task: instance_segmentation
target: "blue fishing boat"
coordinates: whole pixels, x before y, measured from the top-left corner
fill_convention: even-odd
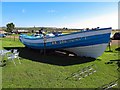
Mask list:
[[[51,49],[57,49],[66,50],[74,53],[79,56],[83,56],[96,58],[102,55],[102,54],[105,50],[110,40],[110,36],[112,29],[111,27],[107,28],[97,28],[93,29],[85,30],[84,29],[79,32],[76,32],[68,34],[59,34],[55,35],[51,33],[52,34],[48,34],[44,35],[44,34],[30,36],[23,34],[22,33],[19,37],[20,40],[26,47],[36,49],[44,49],[44,48],[48,50]]]

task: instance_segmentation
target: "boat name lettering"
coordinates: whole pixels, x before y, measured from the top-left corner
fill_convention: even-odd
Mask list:
[[[73,39],[65,40],[57,41],[53,41],[52,44],[60,44],[72,42],[80,40],[80,38],[75,38]]]

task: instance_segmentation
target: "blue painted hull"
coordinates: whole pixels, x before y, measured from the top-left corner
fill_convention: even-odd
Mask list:
[[[50,42],[46,43],[45,47],[46,45],[46,49],[57,49],[68,48],[72,47],[85,46],[94,45],[104,43],[108,43],[110,39],[109,36],[110,38],[110,33],[105,34],[100,35],[85,37],[79,38],[79,40],[74,40],[73,42],[67,41],[65,41],[67,42],[63,41],[64,43],[61,44],[61,41],[56,41],[56,44],[52,44],[52,42]],[[44,43],[37,43],[33,45],[32,46],[33,43],[30,44],[32,45],[27,45],[27,43],[24,43],[26,46],[31,48],[38,49],[43,49],[44,47]]]
[[[92,46],[96,45],[105,44],[107,45],[110,40],[111,28],[103,28],[105,29],[93,30],[86,31],[74,33],[71,34],[58,36],[59,37],[46,38],[46,42],[44,44],[44,39],[42,38],[37,38],[33,37],[33,38],[29,36],[23,35],[20,36],[20,41],[26,46],[30,48],[37,49],[43,49],[45,47],[47,49],[67,49],[72,48],[74,49],[76,47],[81,47]],[[102,50],[101,52],[103,52]]]

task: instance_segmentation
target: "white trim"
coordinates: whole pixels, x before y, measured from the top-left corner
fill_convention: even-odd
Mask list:
[[[67,51],[73,52],[79,56],[84,56],[96,58],[102,55],[102,54],[105,50],[108,44],[109,43],[103,43],[105,44],[100,44],[87,46],[77,47],[71,48],[67,48],[63,50],[69,50]]]

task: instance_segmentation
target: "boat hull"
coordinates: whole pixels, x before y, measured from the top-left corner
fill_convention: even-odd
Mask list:
[[[78,47],[70,48],[63,49],[71,52],[73,52],[78,56],[83,56],[96,58],[100,56],[101,56],[101,55],[105,50],[108,44],[109,43],[106,43],[102,44],[93,45],[85,46]]]
[[[110,36],[112,28],[103,28],[105,29],[93,30],[86,31],[73,33],[72,34],[64,35],[56,37],[50,38],[46,38],[46,41],[43,40],[45,39],[38,38],[34,38],[26,36],[20,36],[20,41],[26,46],[30,48],[37,49],[62,49],[67,50],[73,52],[79,56],[84,56],[96,58],[102,54],[105,50],[107,46],[109,41],[110,41]]]

